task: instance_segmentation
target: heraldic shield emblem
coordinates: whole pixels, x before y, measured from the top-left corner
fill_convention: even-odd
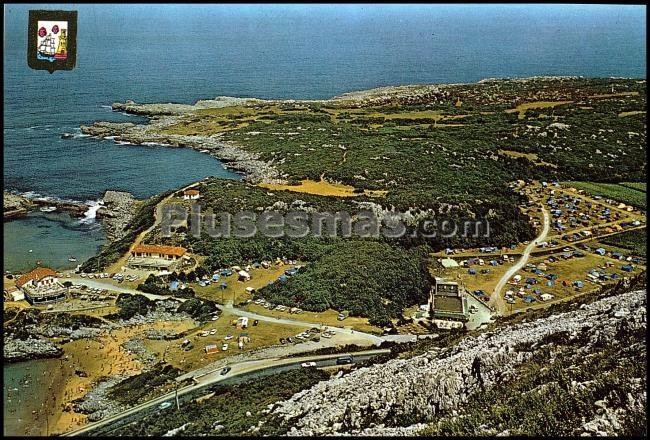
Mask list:
[[[28,64],[32,69],[47,70],[52,73],[56,70],[72,70],[76,62],[77,11],[29,10],[28,39]]]

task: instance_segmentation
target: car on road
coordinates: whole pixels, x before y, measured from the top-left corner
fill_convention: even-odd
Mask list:
[[[336,363],[338,365],[351,364],[353,363],[353,359],[352,356],[348,355],[346,356],[342,356],[337,358]]]
[[[310,362],[305,362],[301,364],[301,367],[305,368],[316,367],[316,362],[312,362],[314,361]]]
[[[168,401],[161,403],[158,408],[160,409],[158,410],[163,410],[168,408],[172,406],[172,403]]]
[[[225,367],[221,370],[220,375],[224,376],[225,375],[229,372],[231,371],[231,367]]]

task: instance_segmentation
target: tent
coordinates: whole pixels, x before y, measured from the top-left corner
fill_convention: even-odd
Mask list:
[[[541,298],[542,301],[548,301],[552,299],[553,299],[553,295],[546,293],[544,294],[542,294],[540,298]]]
[[[243,270],[239,270],[241,271],[238,271],[239,280],[242,281],[247,281],[251,279],[251,277],[249,273]]]
[[[628,272],[632,272],[634,269],[632,265],[625,265],[620,268],[624,271]]]
[[[474,275],[476,274],[476,270],[472,268],[470,268],[469,270],[468,268],[468,272],[470,275]]]
[[[278,279],[282,282],[286,282],[288,279],[289,278],[285,275],[281,275]]]
[[[441,260],[441,265],[442,263],[443,268],[454,268],[459,267],[459,266],[456,260],[450,258],[446,258]]]
[[[220,287],[222,290],[227,288],[227,283],[223,282],[220,285]]]

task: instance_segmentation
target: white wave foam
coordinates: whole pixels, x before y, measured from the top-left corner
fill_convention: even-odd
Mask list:
[[[100,208],[104,206],[103,201],[87,201],[86,203],[89,207],[87,211],[84,214],[84,218],[80,219],[79,222],[81,224],[86,224],[95,222],[97,212]]]

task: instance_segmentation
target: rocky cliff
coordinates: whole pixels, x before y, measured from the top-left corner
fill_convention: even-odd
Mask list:
[[[133,217],[137,204],[137,200],[130,193],[110,190],[104,194],[102,200],[104,204],[97,212],[97,218],[100,218],[103,222],[108,240],[113,241],[118,240],[126,234],[128,224]]]
[[[646,291],[633,291],[578,306],[572,311],[529,322],[517,324],[463,339],[454,346],[436,350],[408,359],[395,359],[384,364],[366,367],[299,392],[287,401],[277,403],[268,410],[272,424],[283,426],[289,435],[413,435],[422,433],[452,435],[541,434],[527,429],[528,412],[532,411],[532,420],[542,419],[552,434],[582,435],[625,434],[628,425],[636,423],[646,404],[645,359]],[[521,414],[521,420],[501,416],[498,402],[511,401],[512,407],[505,409],[505,414]],[[563,414],[556,407],[556,400],[576,406]],[[519,401],[526,392],[531,396]]]
[[[6,192],[3,192],[3,216],[4,220],[20,217],[26,215],[33,205],[27,198]]]

